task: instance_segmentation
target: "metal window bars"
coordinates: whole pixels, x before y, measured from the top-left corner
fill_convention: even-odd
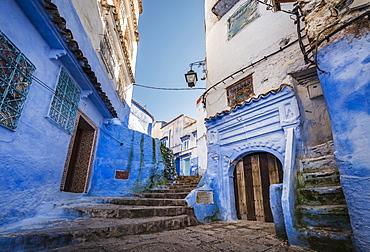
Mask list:
[[[0,125],[11,130],[16,130],[27,98],[32,80],[31,77],[36,68],[16,46],[7,38],[5,34],[0,31]]]
[[[58,79],[58,83],[56,89],[50,108],[48,117],[57,124],[68,132],[73,133],[75,121],[78,109],[78,105],[80,98],[81,91],[80,90],[64,68],[61,68],[60,74]]]

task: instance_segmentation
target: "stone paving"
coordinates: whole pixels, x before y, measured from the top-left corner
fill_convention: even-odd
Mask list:
[[[196,226],[188,227],[184,229],[167,231],[140,235],[124,236],[121,238],[111,238],[81,243],[55,249],[50,251],[68,252],[79,251],[118,251],[147,252],[160,252],[164,251],[173,252],[190,252],[195,251],[199,252],[208,251],[232,251],[239,252],[262,251],[271,252],[286,251],[290,252],[309,251],[301,248],[291,247],[284,242],[276,238],[273,223],[268,223],[252,221],[237,221],[233,222],[215,222]]]

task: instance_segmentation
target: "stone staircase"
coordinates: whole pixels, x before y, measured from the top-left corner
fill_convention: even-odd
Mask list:
[[[88,197],[79,202],[74,202],[60,206],[67,215],[79,217],[74,218],[54,220],[42,223],[28,228],[24,227],[20,230],[0,233],[0,251],[22,251],[47,249],[64,246],[69,244],[105,238],[121,237],[126,235],[130,235],[162,231],[167,230],[178,229],[199,224],[193,213],[193,208],[188,206],[185,198],[190,191],[195,188],[199,181],[199,177],[184,177],[180,176],[176,182],[167,189],[153,190],[149,193],[144,193],[136,194],[135,197],[96,197],[98,198]]]
[[[295,210],[296,220],[296,227],[302,233],[305,240],[309,245],[310,248],[317,251],[330,252],[353,251],[351,241],[351,230],[347,207],[340,182],[340,177],[334,156],[330,152],[326,153],[321,151],[312,156],[301,160],[301,172],[298,173],[297,196],[297,201]]]

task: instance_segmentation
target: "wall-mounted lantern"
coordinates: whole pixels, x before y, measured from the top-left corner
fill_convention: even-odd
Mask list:
[[[185,74],[185,77],[187,84],[188,82],[188,87],[194,87],[198,79],[197,77],[197,73],[195,72],[191,69]]]
[[[189,64],[190,68],[190,69],[185,75],[185,79],[188,85],[188,87],[194,87],[197,81],[198,81],[197,74],[196,72],[192,70],[193,65],[195,65],[199,67],[202,66],[203,70],[201,71],[204,73],[204,77],[201,78],[201,80],[204,80],[206,77],[206,69],[205,67],[206,63],[203,59],[203,61],[194,62]]]

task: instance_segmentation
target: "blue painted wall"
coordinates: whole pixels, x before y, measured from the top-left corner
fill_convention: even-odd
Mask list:
[[[95,165],[91,181],[91,187],[88,194],[94,196],[133,196],[133,193],[148,190],[150,186],[163,183],[162,179],[165,167],[163,161],[160,150],[160,141],[142,133],[128,129],[128,128],[116,121],[116,123],[112,123],[102,126],[102,131],[100,132],[99,143],[96,154],[95,161]],[[129,180],[115,179],[115,174],[116,170],[125,171],[130,171]]]
[[[273,91],[268,94],[227,112],[220,113],[206,120],[207,134],[208,166],[197,188],[190,193],[186,198],[190,206],[193,206],[197,219],[202,222],[217,220],[229,221],[237,219],[235,200],[233,176],[236,163],[244,156],[257,152],[267,152],[272,154],[280,160],[284,167],[284,182],[285,193],[279,204],[284,207],[285,223],[287,227],[293,227],[294,183],[295,176],[290,176],[295,173],[295,153],[293,149],[296,143],[288,136],[296,134],[299,123],[299,113],[297,101],[291,87],[283,86]],[[208,191],[213,193],[213,204],[201,204],[196,201],[198,191]]]
[[[5,227],[25,219],[39,216],[44,217],[48,214],[52,214],[53,203],[60,203],[67,200],[78,200],[88,195],[99,196],[117,196],[128,195],[137,190],[145,189],[151,178],[157,183],[164,168],[160,154],[158,142],[146,135],[127,129],[129,110],[128,106],[121,103],[103,66],[84,31],[71,2],[67,0],[56,0],[59,14],[66,19],[67,24],[84,55],[89,61],[104,91],[110,100],[118,114],[118,119],[113,120],[104,104],[95,92],[87,97],[80,98],[79,108],[98,128],[98,138],[94,162],[88,194],[60,192],[60,186],[71,135],[52,122],[46,117],[52,100],[52,93],[34,81],[30,86],[30,90],[17,130],[12,131],[0,126],[0,208],[0,226]],[[81,90],[93,89],[77,62],[74,62],[75,56],[67,49],[67,55],[63,56],[58,59],[49,59],[49,51],[54,48],[63,48],[64,40],[50,30],[51,25],[48,14],[43,13],[42,1],[34,0],[2,0],[0,11],[0,29],[22,52],[36,67],[34,75],[50,88],[55,89],[60,67],[64,66]],[[130,179],[126,181],[114,179],[115,170],[131,170]],[[57,212],[54,217],[66,217],[61,213]],[[39,11],[34,10],[35,5]]]
[[[328,110],[332,125],[335,150],[335,155],[341,177],[341,182],[348,206],[353,232],[353,237],[357,251],[370,251],[370,157],[369,153],[370,141],[370,45],[370,33],[365,31],[365,35],[360,36],[356,38],[352,35],[343,38],[330,44],[319,50],[318,57],[319,66],[328,73],[319,73],[320,80],[326,101]]]
[[[17,130],[14,132],[0,126],[0,192],[2,196],[0,200],[1,209],[0,216],[0,225],[17,221],[23,218],[36,215],[42,202],[65,197],[77,197],[77,195],[63,196],[59,189],[70,138],[70,135],[46,118],[53,94],[34,82],[30,85],[30,91]],[[61,62],[57,60],[49,60],[48,55],[50,48],[22,11],[14,1],[6,0],[1,2],[0,15],[0,29],[30,60],[37,68],[34,75],[55,89],[58,73]]]

